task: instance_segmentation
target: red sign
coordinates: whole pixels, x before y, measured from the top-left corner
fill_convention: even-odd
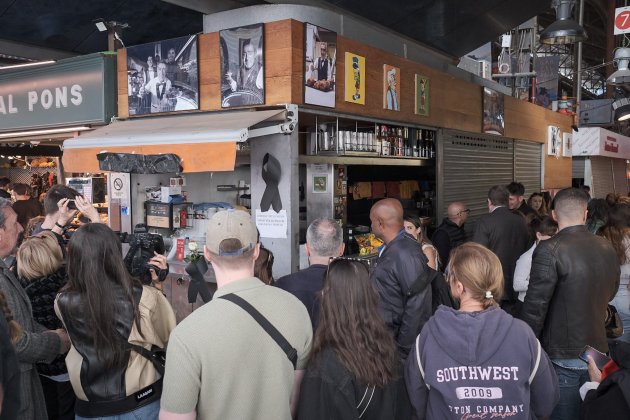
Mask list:
[[[614,34],[617,35],[626,33],[630,33],[630,7],[615,8]]]

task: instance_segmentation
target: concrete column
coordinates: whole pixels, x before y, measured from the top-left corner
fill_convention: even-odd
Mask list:
[[[261,241],[274,255],[273,275],[276,279],[297,270],[299,265],[299,184],[298,161],[298,141],[297,130],[289,135],[277,134],[251,139],[251,203],[252,217],[256,217],[256,211],[260,210],[261,200],[267,185],[262,178],[262,164],[265,154],[269,153],[280,162],[282,172],[280,182],[278,187],[282,204],[282,209],[287,211],[287,238],[269,238],[261,237]]]

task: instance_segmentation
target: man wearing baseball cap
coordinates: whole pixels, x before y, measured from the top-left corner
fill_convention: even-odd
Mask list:
[[[239,209],[217,212],[209,222],[204,253],[205,257],[213,266],[217,283],[217,290],[212,300],[192,313],[177,326],[170,336],[161,404],[160,419],[291,419],[296,407],[300,384],[311,348],[312,334],[311,322],[305,307],[298,299],[283,290],[266,285],[253,276],[254,263],[259,254],[258,231],[249,214]]]

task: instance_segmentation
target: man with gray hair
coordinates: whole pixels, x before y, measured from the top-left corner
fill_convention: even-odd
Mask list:
[[[311,319],[313,330],[316,330],[319,314],[319,301],[317,297],[323,286],[326,270],[331,258],[337,257],[343,254],[345,248],[341,226],[334,219],[315,219],[308,228],[306,239],[306,249],[310,266],[304,270],[282,277],[275,282],[275,286],[279,287],[295,295],[305,306]]]

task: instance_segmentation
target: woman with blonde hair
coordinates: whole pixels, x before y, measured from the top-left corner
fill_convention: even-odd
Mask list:
[[[512,418],[529,419],[550,415],[559,398],[558,380],[550,361],[529,326],[500,309],[498,305],[503,289],[503,277],[501,263],[496,255],[480,244],[466,243],[452,251],[447,269],[447,278],[453,297],[460,302],[459,310],[440,305],[433,317],[426,323],[406,362],[405,377],[409,396],[418,418],[437,419],[461,419],[466,414],[485,418],[496,412]]]
[[[63,254],[55,234],[49,231],[45,231],[36,236],[32,236],[24,240],[17,252],[17,271],[18,277],[31,302],[33,313],[33,318],[36,322],[50,330],[55,330],[64,327],[54,312],[54,301],[56,296],[68,280],[64,266]],[[75,399],[65,363],[65,355],[59,355],[50,363],[40,363],[36,365],[42,385],[48,414],[50,419],[73,419]]]
[[[542,193],[538,192],[532,193],[526,203],[540,216],[547,215],[548,213],[547,205],[545,201]]]

